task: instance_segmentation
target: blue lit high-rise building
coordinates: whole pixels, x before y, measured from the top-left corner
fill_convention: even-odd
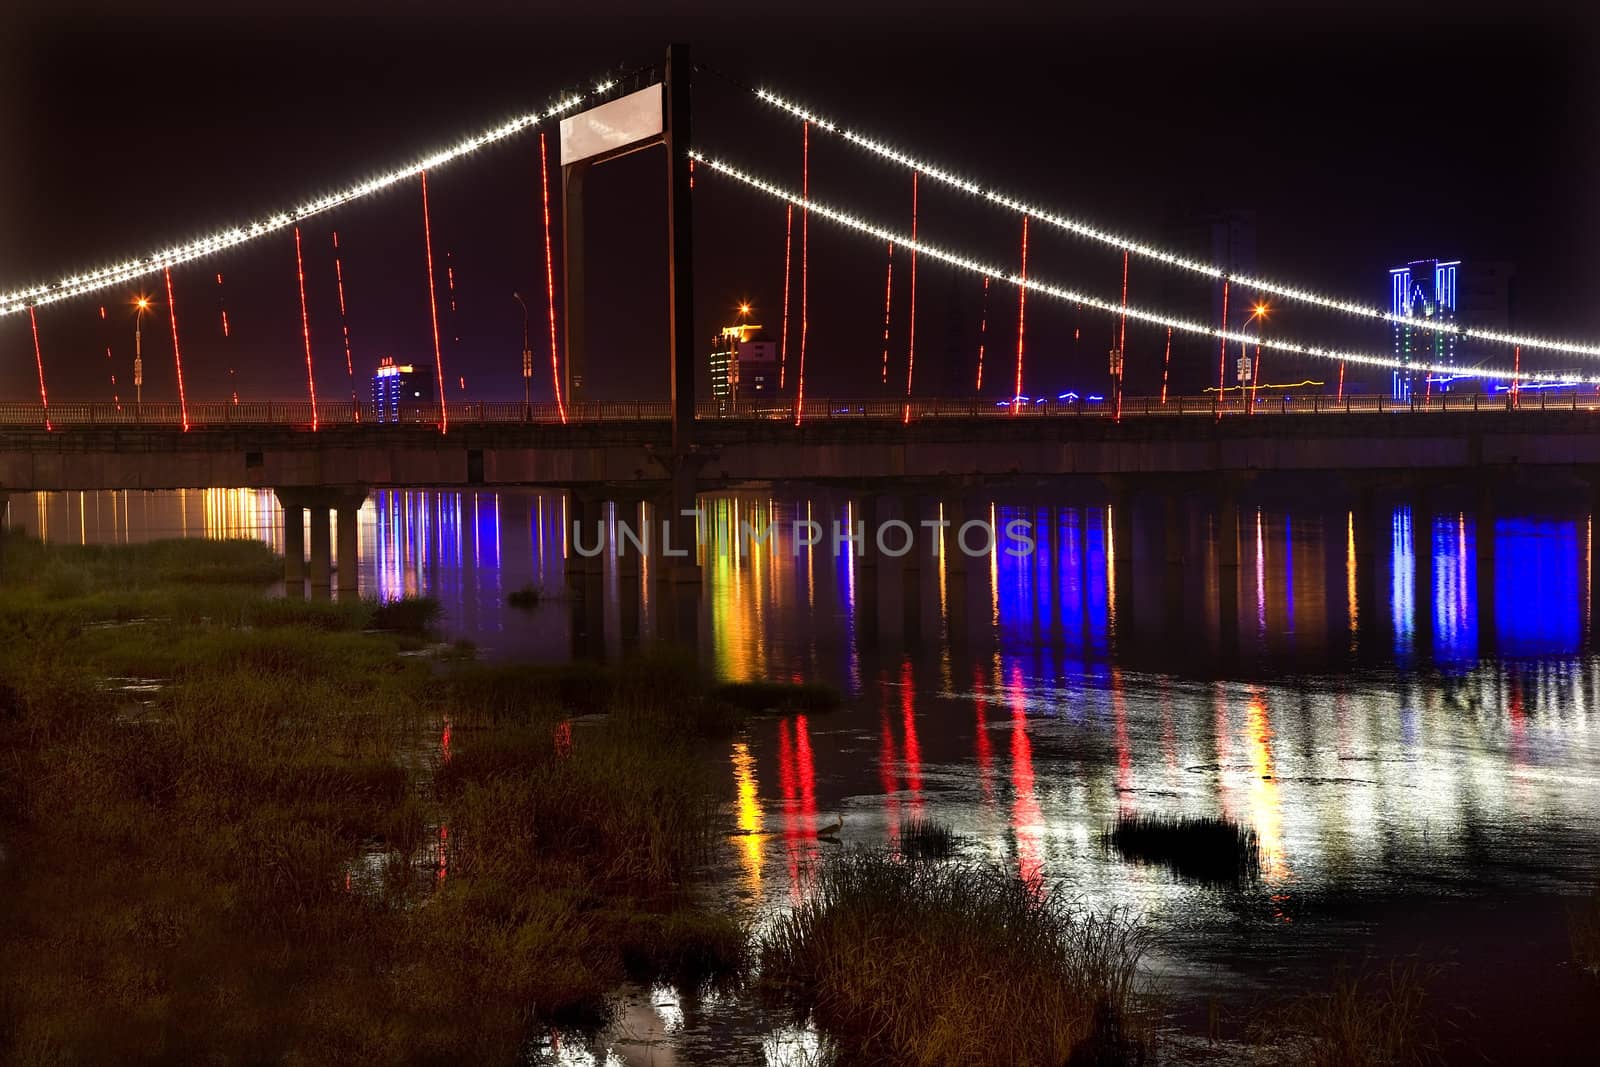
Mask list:
[[[1390,270],[1391,311],[1395,316],[1455,325],[1458,318],[1458,280],[1461,268],[1460,261],[1417,260]],[[1391,395],[1397,400],[1409,400],[1414,391],[1426,391],[1429,365],[1450,369],[1457,364],[1457,334],[1395,322],[1393,326],[1394,355],[1401,366],[1393,370]],[[1436,373],[1437,389],[1448,389],[1450,373]]]
[[[393,358],[384,357],[372,380],[372,398],[377,422],[389,422],[432,421],[435,416],[436,395],[434,374],[431,368],[396,363]]]

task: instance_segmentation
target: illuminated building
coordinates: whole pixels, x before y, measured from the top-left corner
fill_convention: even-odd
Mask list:
[[[779,361],[777,342],[766,335],[761,325],[741,323],[723,328],[715,340],[709,357],[712,391],[720,413],[730,413],[736,406],[775,398],[779,395],[778,382]]]
[[[1460,261],[1442,261],[1432,259],[1415,261],[1390,270],[1391,313],[1397,316],[1454,324],[1457,319]],[[1415,387],[1425,382],[1428,372],[1411,370],[1417,364],[1452,367],[1456,364],[1456,334],[1419,328],[1395,321],[1392,327],[1395,358],[1403,365],[1392,370],[1392,397],[1397,400],[1409,400]],[[1441,389],[1447,388],[1449,382],[1439,383]]]
[[[436,400],[435,377],[432,369],[405,364],[397,364],[392,357],[384,357],[372,379],[372,400],[378,422],[431,421]]]

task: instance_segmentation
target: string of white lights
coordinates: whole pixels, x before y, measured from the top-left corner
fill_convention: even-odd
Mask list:
[[[1378,307],[1247,274],[1228,272],[1219,267],[1108,231],[1090,223],[1031,204],[904,153],[883,142],[837,124],[793,102],[762,88],[753,91],[761,100],[824,131],[833,133],[865,150],[942,183],[1076,235],[1163,264],[1218,280],[1226,276],[1233,285],[1359,317],[1499,344],[1590,357],[1600,357],[1600,345],[1515,334],[1454,324],[1427,318],[1395,314]]]
[[[1217,327],[1152,310],[1105,299],[1019,274],[924,242],[911,240],[908,234],[885,227],[824,204],[750,174],[735,166],[697,151],[691,153],[697,163],[777,199],[784,200],[842,226],[916,252],[977,275],[985,276],[1066,302],[1187,333],[1254,346],[1271,351],[1389,369],[1407,369],[1491,380],[1558,383],[1575,385],[1600,383],[1600,377],[1565,373],[1537,372],[1485,367],[1468,368],[1416,361],[1408,364],[1388,356],[1325,347]]]
[[[288,229],[306,219],[382,191],[404,181],[574,110],[591,97],[605,95],[617,83],[606,81],[596,85],[590,93],[572,93],[543,110],[524,114],[417,160],[284,211],[218,231],[180,245],[174,245],[134,259],[69,276],[60,281],[16,290],[0,295],[0,316],[22,313],[29,309],[109,288],[236,247],[272,233]]]

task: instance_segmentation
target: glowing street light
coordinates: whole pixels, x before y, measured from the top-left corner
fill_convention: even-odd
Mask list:
[[[749,316],[752,311],[752,305],[747,300],[738,304],[738,313],[741,318]]]
[[[142,316],[151,306],[150,300],[141,294],[134,302],[136,309],[135,342],[134,381],[136,392],[136,404],[142,406],[142,366],[141,333]]]

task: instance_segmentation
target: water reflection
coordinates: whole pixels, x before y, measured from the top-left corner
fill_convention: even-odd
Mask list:
[[[738,493],[704,498],[703,584],[688,595],[689,634],[707,664],[726,676],[830,680],[856,697],[845,713],[760,721],[716,756],[733,785],[732,832],[722,859],[732,891],[768,916],[804,897],[815,862],[834,842],[892,843],[903,818],[922,814],[953,825],[970,854],[997,858],[1032,885],[1061,884],[1098,905],[1131,904],[1154,918],[1170,957],[1215,962],[1230,946],[1287,944],[1306,907],[1326,897],[1396,894],[1418,884],[1454,895],[1582,886],[1600,863],[1600,727],[1594,712],[1600,675],[1591,656],[1591,517],[1568,510],[1470,509],[1402,500],[1379,505],[1240,509],[1237,566],[1226,566],[1215,513],[1200,511],[1172,530],[1135,506],[1023,497],[965,501],[965,514],[1033,524],[1035,552],[961,559],[948,531],[911,566],[801,543],[794,522],[852,525],[862,517],[853,499],[821,493],[797,498]],[[360,589],[365,596],[437,596],[453,634],[476,641],[483,655],[527,659],[620,654],[628,644],[668,632],[681,593],[653,580],[652,560],[605,554],[595,575],[573,573],[564,497],[530,492],[374,492],[360,514]],[[271,492],[223,490],[191,493],[12,494],[8,522],[51,540],[98,544],[172,536],[255,536],[278,548],[282,515]],[[1223,897],[1104,853],[1098,836],[1120,814],[1225,815],[1257,830],[1264,858],[1261,885]],[[815,1049],[816,1034],[761,1026],[728,1062],[785,1062],[791,1051]],[[551,594],[532,612],[505,608],[505,593],[529,585]],[[651,517],[647,505],[610,510],[607,523]],[[681,1011],[666,1031],[687,1042],[696,1029]],[[445,877],[448,839],[441,828],[437,877]]]

